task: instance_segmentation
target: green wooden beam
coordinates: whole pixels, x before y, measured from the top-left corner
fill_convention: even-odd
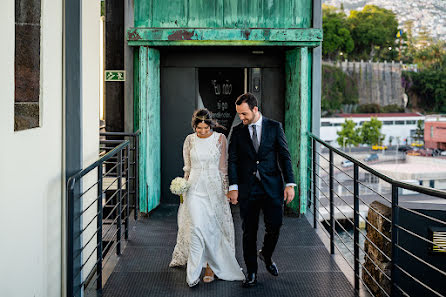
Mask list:
[[[248,45],[286,45],[295,46],[299,45],[312,46],[317,46],[321,44],[322,40],[322,30],[310,28],[308,29],[218,29],[214,28],[210,29],[198,28],[193,29],[163,28],[130,28],[127,33],[127,39],[130,45],[138,46],[145,45],[159,46],[164,45]],[[207,41],[207,44],[202,43]]]
[[[299,152],[300,146],[300,96],[301,92],[300,90],[301,86],[300,82],[301,78],[300,55],[300,51],[299,48],[295,48],[286,52],[285,67],[286,86],[285,97],[285,124],[284,128],[293,165],[293,170],[297,184],[296,193],[296,197],[288,206],[300,213],[301,188],[299,183],[300,179],[300,156]]]
[[[171,46],[273,46],[296,47],[305,47],[312,48],[320,46],[322,44],[319,42],[281,42],[259,41],[230,41],[226,40],[218,41],[199,40],[183,40],[181,41],[128,41],[128,46],[148,46],[152,47]]]
[[[146,47],[140,47],[139,53],[139,127],[141,132],[140,145],[140,208],[141,212],[149,212],[159,205],[161,192],[161,152],[160,129],[160,54],[158,50]]]
[[[309,155],[308,144],[308,132],[310,131],[311,111],[311,55],[306,47],[292,49],[286,52],[285,69],[286,82],[285,103],[285,132],[289,146],[290,153],[294,168],[295,177],[298,184],[296,198],[289,206],[293,209],[301,213],[305,213],[307,207],[308,187],[309,183],[308,178]]]

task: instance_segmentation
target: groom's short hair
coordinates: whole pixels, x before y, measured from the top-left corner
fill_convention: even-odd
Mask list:
[[[243,103],[247,103],[250,109],[251,110],[255,109],[253,108],[259,105],[256,97],[251,93],[247,92],[239,96],[236,101],[236,105],[240,105]]]

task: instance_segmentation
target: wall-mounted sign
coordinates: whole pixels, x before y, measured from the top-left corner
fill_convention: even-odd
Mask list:
[[[238,96],[243,93],[244,87],[244,68],[200,68],[198,73],[199,79],[199,93],[203,106],[210,110],[220,125],[224,126],[226,130],[222,129],[217,131],[228,135],[236,115],[235,102]]]
[[[105,73],[105,81],[125,81],[126,77],[126,75],[125,70],[106,70]]]

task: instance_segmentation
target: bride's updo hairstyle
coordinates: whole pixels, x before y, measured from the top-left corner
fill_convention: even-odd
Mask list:
[[[220,128],[225,129],[225,127],[221,126],[213,117],[212,113],[208,110],[208,109],[204,108],[203,109],[199,109],[195,111],[192,117],[191,125],[194,130],[196,129],[199,123],[204,123],[208,125],[211,129]]]

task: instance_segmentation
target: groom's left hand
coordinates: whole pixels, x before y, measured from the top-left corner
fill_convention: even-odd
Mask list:
[[[287,205],[288,204],[293,200],[295,195],[294,186],[289,186],[285,188],[284,193],[284,202],[285,200]]]

